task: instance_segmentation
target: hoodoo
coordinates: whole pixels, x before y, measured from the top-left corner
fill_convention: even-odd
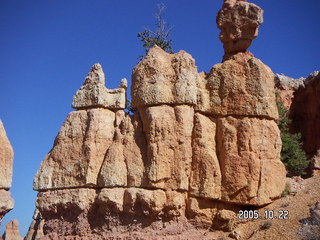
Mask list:
[[[226,56],[223,63],[214,65],[208,74],[200,74],[191,55],[183,51],[173,54],[167,53],[157,46],[153,47],[138,65],[133,69],[131,94],[134,113],[130,115],[124,112],[126,82],[122,81],[118,90],[109,90],[105,88],[104,74],[100,65],[95,64],[82,86],[73,98],[73,107],[77,109],[70,113],[60,130],[52,149],[43,161],[34,180],[34,189],[39,191],[36,206],[38,212],[30,229],[29,239],[116,239],[174,239],[207,239],[202,233],[207,229],[230,229],[238,210],[246,206],[264,206],[280,196],[284,188],[286,171],[280,159],[281,141],[276,121],[278,117],[274,89],[274,75],[268,67],[246,50],[257,35],[257,29],[262,20],[262,10],[256,5],[243,1],[226,0],[216,20],[221,31],[220,38],[223,43]]]

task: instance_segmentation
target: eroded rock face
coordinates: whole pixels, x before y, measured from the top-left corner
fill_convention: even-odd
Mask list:
[[[263,23],[263,10],[255,4],[247,2],[246,0],[225,0],[222,8],[219,12],[217,18],[217,23],[218,27],[221,31],[219,37],[223,45],[226,54],[246,51],[251,44],[253,39],[257,38],[259,25]]]
[[[289,110],[292,102],[293,100],[295,90],[296,92],[300,87],[303,88],[304,84],[305,78],[294,79],[290,77],[286,76],[282,74],[275,74],[275,85],[276,89],[279,94],[280,100],[283,102],[285,107]]]
[[[97,178],[107,150],[113,142],[114,130],[115,113],[107,109],[96,108],[96,109],[82,110],[71,112],[65,121],[57,137],[53,148],[42,163],[35,177],[34,186],[34,190],[45,190],[59,188],[93,186],[97,186]]]
[[[135,109],[152,105],[169,104],[187,104],[192,105],[196,104],[196,98],[197,90],[195,81],[198,77],[197,69],[195,65],[195,61],[192,56],[184,51],[181,51],[175,54],[168,54],[159,47],[155,46],[154,48],[150,49],[147,55],[134,69],[132,74],[132,78],[134,82],[132,86],[132,104]]]
[[[42,239],[53,239],[57,236],[64,236],[66,240],[74,236],[98,239],[108,239],[126,233],[130,224],[133,232],[141,233],[141,226],[148,226],[145,231],[165,231],[175,229],[175,234],[181,234],[187,229],[196,227],[203,228],[214,226],[218,229],[231,229],[233,225],[232,217],[240,206],[245,205],[261,206],[269,203],[281,194],[285,184],[285,169],[280,160],[281,143],[279,130],[275,121],[278,117],[276,110],[274,90],[274,75],[270,69],[249,53],[237,53],[223,63],[214,66],[209,74],[198,74],[192,62],[194,77],[186,80],[192,82],[187,86],[196,86],[194,101],[184,101],[175,89],[177,84],[185,75],[184,71],[176,71],[177,77],[166,73],[164,69],[150,72],[156,62],[165,62],[169,67],[174,58],[176,66],[190,66],[190,57],[175,58],[156,47],[142,61],[133,72],[133,89],[146,89],[149,97],[156,84],[149,84],[149,79],[160,79],[170,85],[171,100],[166,104],[161,101],[152,101],[147,97],[136,95],[133,99],[137,107],[133,115],[126,115],[123,110],[116,110],[97,108],[75,111],[69,114],[57,137],[54,147],[44,160],[35,178],[34,187],[40,191],[37,200],[37,207],[42,217],[34,222],[30,234],[37,232],[44,235]],[[142,87],[145,77],[147,83]],[[39,230],[40,223],[43,229]]]
[[[119,88],[110,90],[105,87],[105,77],[104,73],[100,64],[94,64],[85,80],[84,84],[82,86],[77,92],[73,99],[72,107],[76,109],[85,109],[95,107],[99,107],[113,109],[124,109],[126,104],[126,96],[127,80],[122,78]]]
[[[2,189],[0,189],[0,225],[2,220],[3,216],[11,210],[13,209],[14,205],[14,201],[11,197],[11,196],[10,192]]]
[[[270,68],[254,57],[251,53],[247,52],[248,53],[237,53],[222,63],[214,65],[207,77],[199,80],[198,85],[199,84],[196,110],[215,116],[237,115],[240,116],[253,116],[271,119],[278,119],[278,113],[275,100],[274,83],[274,75]]]
[[[9,141],[4,128],[2,121],[0,119],[0,224],[3,217],[6,213],[13,209],[14,204],[14,200],[12,199],[9,191],[8,191],[11,186],[12,181],[13,161],[13,156],[14,156],[12,147]]]
[[[302,136],[303,147],[306,152],[310,157],[316,154],[320,147],[320,139],[319,135],[320,129],[319,123],[320,115],[319,108],[320,110],[320,101],[319,97],[320,85],[320,72],[315,72],[305,79],[305,87],[300,87],[294,94],[294,99],[291,106],[290,111],[290,117],[292,120],[292,130],[295,132],[300,132]]]
[[[125,114],[123,110],[115,109],[111,107],[78,109],[70,114],[61,129],[52,150],[43,161],[34,181],[34,188],[39,191],[36,205],[41,217],[35,219],[30,235],[36,236],[38,231],[42,240],[53,239],[170,239],[191,239],[183,233],[190,230],[211,228],[229,230],[234,228],[234,219],[238,210],[246,206],[263,206],[281,195],[286,181],[284,167],[280,160],[281,143],[279,130],[276,123],[278,116],[275,99],[274,84],[274,75],[270,69],[248,52],[236,52],[226,58],[224,62],[213,67],[209,74],[199,73],[191,56],[183,51],[175,54],[168,54],[158,47],[154,47],[132,72],[132,101],[135,112],[131,115]],[[223,9],[230,8],[231,12],[220,13],[221,18],[234,14],[241,27],[242,16],[249,25],[254,21],[259,22],[260,9],[243,1],[226,1]],[[93,90],[101,78],[97,69],[92,72],[89,79],[99,79],[90,83]],[[192,239],[207,239],[197,230],[198,235],[192,235]],[[239,39],[251,40],[244,32]],[[39,230],[40,222],[43,229]]]
[[[222,177],[222,199],[227,202],[234,202],[240,204],[260,205],[271,202],[272,199],[277,197],[285,185],[284,177],[285,171],[283,164],[279,161],[281,148],[281,142],[279,130],[275,122],[271,120],[252,118],[237,118],[229,117],[217,119],[217,139],[218,157],[220,162]]]
[[[12,181],[13,161],[13,150],[9,141],[6,134],[2,121],[0,119],[0,167],[0,189],[9,189],[11,186]]]

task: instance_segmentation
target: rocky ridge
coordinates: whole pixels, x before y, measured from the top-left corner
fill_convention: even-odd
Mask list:
[[[189,239],[181,236],[190,229],[199,228],[196,238],[206,239],[203,231],[208,228],[230,230],[238,210],[245,206],[264,206],[280,196],[284,188],[286,171],[280,160],[281,140],[276,121],[278,117],[274,91],[274,75],[270,69],[246,50],[248,46],[233,49],[220,65],[216,63],[208,74],[198,73],[195,61],[188,53],[182,51],[170,55],[155,45],[133,70],[131,94],[135,112],[130,116],[123,111],[126,85],[123,81],[116,93],[105,91],[102,67],[97,64],[93,66],[84,83],[73,99],[73,106],[77,110],[70,113],[62,126],[51,150],[43,161],[34,179],[34,189],[39,192],[36,203],[36,213],[26,239],[153,239]],[[260,23],[262,12],[255,5],[242,1],[230,1],[226,0],[219,18],[231,15],[239,16],[237,26],[246,26],[251,18]],[[244,34],[239,37],[240,42],[254,39]],[[248,11],[233,10],[239,6],[240,10],[244,6]],[[249,15],[250,19],[242,18],[241,14]]]

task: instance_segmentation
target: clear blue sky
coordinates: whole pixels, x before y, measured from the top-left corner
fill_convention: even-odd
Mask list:
[[[51,148],[55,137],[68,113],[72,110],[70,106],[73,94],[81,85],[91,66],[97,62],[101,63],[105,71],[107,88],[114,88],[118,86],[120,79],[126,77],[131,84],[131,71],[138,61],[137,56],[145,53],[137,37],[137,33],[143,31],[145,27],[154,28],[153,14],[157,3],[162,2],[167,6],[165,17],[174,27],[172,34],[174,51],[182,49],[193,55],[199,70],[209,72],[212,66],[221,61],[223,50],[218,38],[218,30],[215,23],[216,13],[222,4],[222,0],[158,0],[67,0],[14,0],[0,0],[0,117],[3,121],[9,138],[15,151],[13,185],[11,191],[16,202],[14,210],[7,214],[1,227],[2,233],[6,223],[12,219],[19,219],[21,232],[25,234],[32,219],[36,194],[32,189],[33,178],[42,160]],[[281,0],[273,1],[258,0],[253,1],[265,10],[265,23],[261,26],[259,36],[249,49],[276,73],[282,73],[296,78],[307,75],[312,71],[320,69],[320,35],[319,18],[320,0]]]

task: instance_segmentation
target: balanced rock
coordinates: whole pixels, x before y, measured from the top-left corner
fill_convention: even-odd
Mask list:
[[[258,29],[259,25],[263,23],[263,10],[259,7],[253,3],[249,3],[245,0],[225,0],[222,8],[219,12],[217,16],[217,23],[218,27],[221,31],[219,38],[223,44],[224,50],[226,54],[246,51],[252,43],[252,40],[256,38],[258,34]]]
[[[86,109],[90,108],[97,107],[112,109],[124,109],[126,105],[126,96],[127,80],[122,78],[119,88],[110,90],[105,87],[105,77],[104,73],[100,64],[94,64],[90,72],[86,78],[84,83],[82,86],[77,92],[73,98],[72,107],[76,109]]]

